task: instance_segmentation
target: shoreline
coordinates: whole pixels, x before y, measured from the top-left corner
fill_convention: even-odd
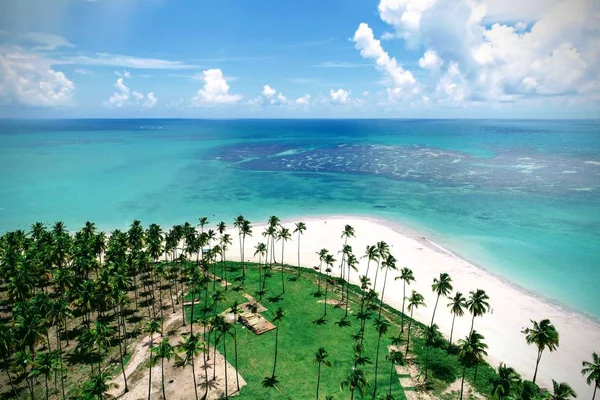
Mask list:
[[[295,221],[306,222],[307,229],[301,240],[301,266],[308,268],[319,263],[315,252],[326,247],[338,261],[333,268],[334,277],[339,271],[340,250],[343,244],[341,236],[344,225],[349,224],[355,228],[357,237],[347,240],[359,260],[359,274],[365,274],[366,262],[362,257],[365,245],[383,240],[390,245],[390,251],[397,259],[399,268],[406,266],[413,270],[416,280],[413,284],[407,287],[407,295],[413,289],[424,295],[427,307],[415,310],[415,319],[429,323],[435,298],[431,291],[431,284],[440,272],[447,272],[453,278],[454,292],[460,291],[467,297],[470,290],[483,289],[489,294],[492,311],[475,320],[475,329],[484,335],[489,347],[487,360],[495,367],[501,362],[513,367],[526,379],[532,379],[537,349],[534,345],[527,345],[522,329],[531,325],[530,320],[550,319],[560,333],[560,347],[554,352],[545,351],[540,363],[537,383],[542,387],[551,387],[551,379],[568,382],[576,391],[579,397],[591,396],[594,387],[588,386],[580,373],[582,360],[588,360],[600,341],[600,322],[591,316],[546,298],[480,266],[474,264],[451,251],[397,222],[359,215],[307,215],[306,218],[292,217],[282,218],[281,224],[293,231]],[[397,309],[401,309],[402,291],[401,281],[393,281],[398,271],[389,271],[384,302]],[[435,321],[446,338],[450,335],[451,315],[446,306],[447,301],[441,300],[437,309]],[[247,261],[254,261],[254,245],[263,239],[261,234],[265,224],[255,224],[253,228],[253,237],[246,237],[245,253]],[[285,243],[285,262],[293,265],[297,263],[297,234],[292,234],[292,240]],[[467,311],[463,318],[456,318],[453,339],[462,338],[470,326],[470,318]],[[227,254],[228,259],[240,260],[239,245],[234,241]],[[281,258],[281,242],[276,242],[276,258]],[[376,291],[380,294],[383,274],[379,274]],[[358,283],[358,273],[352,272],[351,283]],[[231,228],[227,230],[234,240],[238,233]],[[370,275],[372,279],[375,268],[371,265]]]

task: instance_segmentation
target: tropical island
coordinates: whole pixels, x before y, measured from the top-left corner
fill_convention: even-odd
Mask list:
[[[0,357],[3,373],[0,383],[2,399],[207,399],[236,397],[242,399],[539,399],[568,400],[588,389],[593,400],[600,385],[600,358],[591,346],[600,344],[598,326],[511,285],[453,255],[419,235],[364,218],[329,217],[299,222],[270,217],[264,225],[254,225],[240,215],[230,223],[211,224],[206,217],[167,229],[134,221],[127,230],[99,231],[91,221],[74,233],[62,223],[32,225],[30,231],[15,230],[0,237]]]

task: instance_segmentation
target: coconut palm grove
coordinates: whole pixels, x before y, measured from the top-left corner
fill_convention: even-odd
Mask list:
[[[239,398],[244,399],[524,399],[568,400],[577,396],[569,384],[552,379],[553,387],[537,387],[538,365],[544,362],[544,355],[560,347],[560,334],[549,319],[534,321],[523,332],[523,340],[538,350],[532,381],[522,379],[515,369],[501,362],[496,369],[486,362],[488,347],[485,337],[477,331],[478,319],[490,308],[485,288],[474,288],[468,293],[454,292],[450,273],[431,277],[431,288],[435,295],[435,304],[425,304],[423,295],[410,289],[414,278],[411,269],[401,267],[401,255],[381,240],[363,250],[351,247],[355,231],[349,224],[341,233],[343,247],[319,250],[319,266],[304,268],[299,239],[296,259],[284,259],[285,242],[311,233],[303,222],[284,224],[275,216],[269,217],[262,231],[254,230],[252,223],[240,215],[231,222],[210,223],[207,218],[167,228],[134,220],[127,231],[100,232],[91,221],[73,233],[61,221],[51,225],[35,222],[28,231],[18,230],[5,233],[0,237],[0,365],[3,371],[0,381],[0,396],[5,399],[106,399],[110,398],[187,399]],[[471,329],[466,337],[443,337],[436,323],[436,314],[451,313],[453,319],[469,318]],[[389,270],[399,270],[403,289],[402,309],[396,310],[384,302]],[[596,394],[600,381],[600,359],[596,352],[583,362],[581,371]],[[415,321],[412,312],[426,306],[431,310],[431,320]],[[261,237],[252,254],[245,254],[245,241],[250,236]],[[356,265],[361,257],[368,261],[366,273],[360,276]],[[227,256],[239,252],[239,261],[230,261]],[[383,285],[380,294],[374,290],[378,279]],[[360,285],[350,284],[351,278],[360,280]]]

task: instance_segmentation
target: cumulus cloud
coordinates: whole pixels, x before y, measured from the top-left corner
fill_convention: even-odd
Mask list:
[[[390,57],[388,53],[382,48],[380,40],[375,39],[372,29],[365,23],[361,23],[353,36],[353,40],[362,57],[367,58],[374,59],[376,63],[376,68],[384,74],[389,80],[391,86],[401,90],[410,91],[412,87],[417,83],[411,72],[403,68],[394,57]]]
[[[262,93],[262,95],[266,97],[266,98],[270,98],[276,94],[276,90],[272,88],[268,85],[264,85]]]
[[[157,104],[158,100],[152,91],[145,95],[135,90],[131,90],[125,83],[124,78],[131,76],[127,73],[116,73],[121,76],[117,80],[114,86],[116,90],[110,98],[102,103],[106,108],[119,108],[135,106],[139,107],[140,106],[147,108],[152,108]]]
[[[126,70],[122,72],[116,71],[114,71],[115,75],[129,79],[130,77],[131,79],[131,73],[128,71]]]
[[[311,100],[311,95],[309,94],[305,94],[305,95],[300,97],[295,100],[295,104],[303,106],[309,105]]]
[[[442,61],[434,50],[427,50],[424,54],[422,58],[419,59],[418,63],[421,68],[435,71],[439,69],[442,63]]]
[[[329,93],[330,97],[332,103],[341,104],[346,104],[348,101],[350,96],[350,92],[340,88],[341,89],[335,90],[331,89]]]
[[[21,105],[39,107],[51,107],[72,105],[75,86],[63,73],[52,68],[51,61],[37,54],[26,52],[18,48],[0,48],[0,104]]]
[[[502,102],[507,101],[518,101],[527,97],[583,96],[597,101],[600,97],[600,40],[597,29],[600,24],[600,3],[589,0],[562,1],[558,0],[539,1],[535,0],[380,0],[379,7],[380,18],[395,29],[394,37],[402,38],[410,50],[422,46],[428,49],[419,61],[420,67],[432,70],[444,69],[437,82],[433,84],[435,96],[439,101],[461,103],[468,101]],[[362,25],[358,28],[368,37],[368,32]]]
[[[146,101],[143,103],[143,107],[148,108],[152,108],[157,104],[158,100],[155,96],[153,92],[149,92],[146,97]]]
[[[229,91],[230,88],[220,69],[211,69],[203,71],[203,76],[205,84],[202,89],[199,90],[196,95],[192,97],[191,103],[195,106],[210,106],[234,104],[240,101],[244,97],[239,94],[230,94]]]

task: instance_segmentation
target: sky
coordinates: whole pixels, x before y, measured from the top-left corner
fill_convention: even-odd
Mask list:
[[[600,0],[305,0],[301,1],[237,0],[0,0],[0,118],[480,118],[600,118]]]

